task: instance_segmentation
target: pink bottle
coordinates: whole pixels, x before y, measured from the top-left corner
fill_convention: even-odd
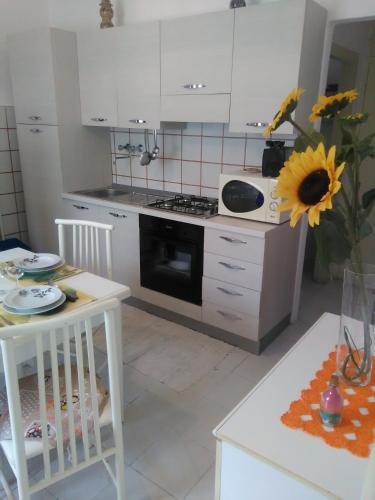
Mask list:
[[[329,388],[321,394],[320,411],[321,419],[324,425],[331,426],[339,425],[342,421],[343,405],[343,399],[339,391],[338,387],[339,383],[339,379],[337,375],[333,374],[331,377],[329,384]]]

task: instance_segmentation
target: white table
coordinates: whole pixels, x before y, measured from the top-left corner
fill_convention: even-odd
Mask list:
[[[86,293],[98,299],[106,299],[115,298],[122,300],[128,298],[131,294],[130,288],[126,286],[87,272],[83,272],[79,274],[59,281],[59,283],[68,285],[73,288]],[[0,252],[0,263],[18,258],[26,257],[34,254],[21,248],[18,248]],[[118,341],[118,350],[120,365],[121,367],[123,362],[122,347],[122,340],[121,313],[119,312],[117,320],[119,336]],[[17,355],[17,362],[21,363],[30,359],[30,353],[18,350]],[[10,283],[7,279],[9,288],[14,287],[14,283]],[[2,361],[0,358],[0,373],[2,370]],[[121,383],[123,383],[123,377],[121,377]],[[0,339],[1,337],[1,327],[0,329]],[[0,286],[4,285],[4,281]],[[1,282],[4,279],[0,278]]]
[[[306,388],[328,353],[333,350],[338,338],[339,324],[339,316],[326,313],[318,321],[304,336],[231,413],[224,420],[214,431],[217,441],[216,500],[314,500],[332,498],[346,500],[360,500],[361,496],[368,460],[354,456],[345,449],[336,449],[325,444],[323,440],[298,430],[290,429],[281,423],[280,417],[289,407],[290,402],[299,398],[301,390]]]

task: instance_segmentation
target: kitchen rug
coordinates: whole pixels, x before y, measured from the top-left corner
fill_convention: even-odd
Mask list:
[[[76,301],[72,302],[67,300],[59,307],[46,313],[33,315],[15,315],[5,311],[2,304],[0,304],[0,328],[6,326],[37,322],[48,319],[57,315],[72,311],[78,308],[97,300],[96,298],[84,292],[70,288],[66,285],[61,285],[58,286],[65,293],[78,296]]]
[[[370,455],[370,445],[375,441],[375,370],[373,370],[370,384],[365,387],[353,387],[342,384],[338,387],[344,399],[344,407],[342,423],[334,427],[327,427],[320,421],[320,394],[328,388],[328,383],[332,374],[336,369],[336,352],[330,352],[328,358],[323,363],[321,369],[317,371],[314,378],[307,389],[301,391],[300,399],[291,403],[288,411],[280,417],[281,422],[290,428],[299,429],[311,435],[321,438],[331,447],[345,449],[354,455],[365,458]],[[372,362],[375,363],[375,356]]]

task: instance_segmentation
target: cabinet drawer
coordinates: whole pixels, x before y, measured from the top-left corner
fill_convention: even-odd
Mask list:
[[[231,309],[206,302],[204,302],[202,306],[202,320],[203,322],[252,340],[257,341],[258,339],[258,320],[256,317],[250,316],[240,312],[234,311]]]
[[[203,280],[203,300],[212,303],[257,317],[259,313],[260,297],[260,292],[234,285],[210,278],[204,277]]]
[[[244,261],[209,253],[205,253],[204,258],[204,275],[207,277],[217,279],[221,281],[238,285],[255,290],[261,291],[262,281],[262,266]]]
[[[241,234],[218,230],[217,229],[207,228],[205,231],[205,251],[207,252],[216,254],[250,262],[261,265],[263,263],[264,251],[264,239]]]

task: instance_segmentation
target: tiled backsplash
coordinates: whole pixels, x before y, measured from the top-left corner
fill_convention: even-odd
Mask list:
[[[6,237],[16,237],[27,242],[27,227],[23,191],[16,127],[14,111],[14,107],[0,107],[0,213],[2,216],[3,229]]]
[[[184,129],[163,129],[158,132],[158,144],[160,148],[160,158],[151,162],[147,167],[140,165],[138,156],[127,157],[122,155],[124,151],[118,150],[119,146],[144,144],[144,134],[142,130],[126,129],[114,129],[111,133],[113,182],[123,184],[197,195],[217,197],[218,192],[219,176],[220,172],[234,172],[248,165],[260,166],[265,145],[265,140],[247,137],[246,134],[233,134],[229,132],[227,124],[212,124],[188,123]],[[153,139],[150,133],[149,140],[151,150],[153,146]]]

